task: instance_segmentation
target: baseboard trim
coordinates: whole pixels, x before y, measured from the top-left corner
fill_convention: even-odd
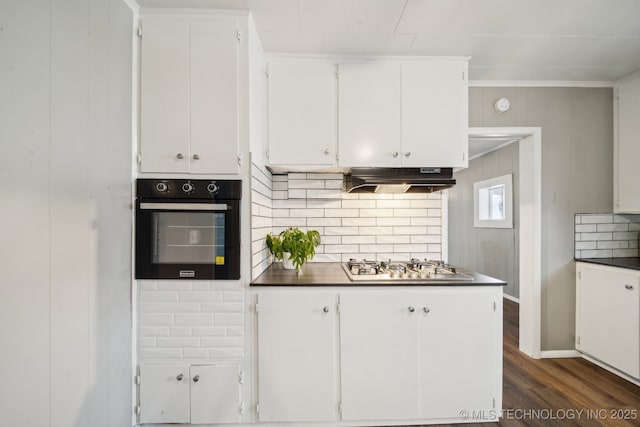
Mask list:
[[[583,356],[579,351],[575,350],[552,350],[550,351],[541,351],[540,357],[543,358],[579,358]]]
[[[581,354],[582,358],[620,377],[640,387],[640,381],[602,362],[585,354]]]
[[[503,294],[503,296],[504,298],[519,304],[519,302],[520,302],[518,298],[512,296],[507,294]]]

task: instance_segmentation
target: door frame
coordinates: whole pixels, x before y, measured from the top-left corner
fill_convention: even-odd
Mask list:
[[[469,138],[475,137],[493,138],[500,137],[518,139],[519,151],[519,234],[519,350],[529,356],[536,359],[541,357],[541,249],[542,245],[541,216],[541,127],[468,127]]]

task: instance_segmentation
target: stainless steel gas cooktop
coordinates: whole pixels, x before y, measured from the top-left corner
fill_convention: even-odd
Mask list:
[[[473,277],[457,272],[456,268],[440,261],[433,261],[413,259],[409,261],[374,261],[352,259],[342,265],[351,281],[396,281],[439,282],[472,281]]]

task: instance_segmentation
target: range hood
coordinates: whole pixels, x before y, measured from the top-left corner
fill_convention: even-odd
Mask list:
[[[354,193],[428,193],[443,190],[452,187],[457,182],[453,178],[453,172],[452,168],[441,168],[426,167],[422,168],[352,168],[350,174],[345,175],[345,190]]]

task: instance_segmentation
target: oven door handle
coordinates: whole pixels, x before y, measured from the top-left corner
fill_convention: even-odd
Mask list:
[[[196,203],[154,203],[147,202],[143,203],[140,203],[140,210],[164,210],[171,211],[178,210],[201,211],[224,211],[229,209],[227,204]]]

